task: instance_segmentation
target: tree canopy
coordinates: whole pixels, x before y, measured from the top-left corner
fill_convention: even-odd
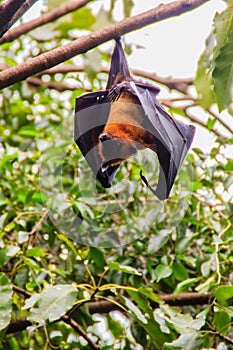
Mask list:
[[[132,12],[136,1],[112,0],[105,6],[100,7],[98,1],[83,0],[61,1],[32,1],[5,0],[0,2],[0,43],[1,47],[0,66],[0,164],[1,182],[0,207],[0,349],[149,349],[233,349],[233,248],[233,103],[233,21],[232,0],[224,1],[226,10],[215,15],[212,30],[206,39],[205,48],[199,59],[196,76],[188,78],[162,77],[159,71],[143,71],[140,66],[132,70],[135,77],[154,83],[166,91],[168,97],[157,97],[172,116],[205,131],[206,138],[213,139],[210,150],[206,151],[201,147],[193,147],[181,168],[170,196],[166,201],[159,201],[140,180],[140,169],[146,172],[150,180],[155,182],[154,174],[158,174],[158,161],[153,153],[146,149],[122,164],[111,189],[105,189],[97,182],[73,139],[74,127],[74,108],[76,98],[84,93],[105,88],[108,76],[110,58],[113,45],[101,45],[121,35],[127,56],[138,48],[128,41],[126,34],[148,25],[159,25],[160,21],[206,7],[207,0],[180,0],[161,5],[158,0],[153,9],[133,16]],[[36,6],[39,10],[35,19],[25,20],[27,10]],[[118,22],[114,15],[120,3],[124,19]]]

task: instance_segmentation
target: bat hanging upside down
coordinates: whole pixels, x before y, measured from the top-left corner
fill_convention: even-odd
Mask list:
[[[141,178],[148,188],[161,200],[168,198],[170,192],[180,167],[191,145],[195,131],[195,127],[181,123],[170,116],[156,98],[159,90],[156,86],[150,83],[139,82],[132,77],[129,71],[126,59],[120,40],[117,39],[111,61],[111,65],[106,90],[98,91],[86,94],[76,99],[75,130],[75,141],[98,179],[104,187],[110,187],[121,162],[131,156],[136,154],[137,150],[148,148],[157,153],[160,166],[159,178],[155,191],[149,184],[144,175],[140,172]]]

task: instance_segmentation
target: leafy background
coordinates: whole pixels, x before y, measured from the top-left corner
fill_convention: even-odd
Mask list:
[[[198,148],[193,148],[187,158],[171,197],[163,205],[155,199],[139,181],[140,161],[151,164],[150,154],[123,164],[116,180],[115,191],[110,192],[89,181],[89,170],[80,152],[70,138],[72,134],[75,98],[87,91],[93,91],[105,86],[107,77],[106,68],[110,58],[110,51],[100,47],[77,57],[54,69],[3,89],[0,95],[0,155],[1,191],[0,198],[0,309],[1,349],[202,349],[206,348],[233,349],[232,317],[233,313],[233,280],[232,269],[233,263],[232,194],[233,170],[232,143],[233,123],[226,123],[222,110],[232,122],[233,38],[232,1],[226,1],[226,9],[215,17],[212,31],[206,41],[206,47],[199,60],[196,78],[171,81],[149,73],[149,78],[168,90],[169,97],[162,101],[172,115],[192,122],[205,129],[216,141],[208,154]],[[113,12],[117,2],[112,0],[109,11],[101,9],[95,17],[88,5],[22,35],[12,41],[1,43],[1,69],[18,64],[114,22]],[[54,1],[43,2],[42,12],[50,12],[66,2]],[[130,15],[135,2],[122,0],[125,18]],[[208,117],[201,121],[196,115],[196,107],[201,108]],[[127,42],[126,51],[129,55],[135,49]],[[79,219],[76,227],[71,223],[75,214]],[[174,91],[179,94],[178,102],[173,96]]]

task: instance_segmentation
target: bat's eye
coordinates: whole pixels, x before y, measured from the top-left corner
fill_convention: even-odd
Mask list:
[[[136,148],[132,147],[129,147],[129,151],[131,155],[135,155],[137,152]]]
[[[107,140],[111,139],[112,138],[108,135],[110,134],[104,133],[99,136],[99,141],[102,142],[106,141]]]

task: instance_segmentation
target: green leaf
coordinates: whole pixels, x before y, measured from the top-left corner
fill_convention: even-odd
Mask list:
[[[164,345],[164,349],[173,349],[184,350],[182,349],[191,350],[196,350],[198,345],[197,339],[198,337],[199,336],[195,333],[191,333],[189,334],[183,334],[177,339],[170,343],[165,343]]]
[[[15,246],[9,246],[6,248],[7,254],[7,256],[11,257],[11,258],[17,255],[17,254],[20,250],[20,248]]]
[[[130,296],[136,303],[139,308],[145,313],[147,312],[145,311],[147,311],[149,307],[149,303],[147,299],[143,296],[139,294],[139,292],[128,290],[127,291]]]
[[[109,261],[108,264],[109,268],[112,269],[124,272],[130,274],[136,275],[140,275],[142,274],[138,272],[137,269],[134,268],[130,266],[122,265],[117,262]]]
[[[0,273],[0,330],[6,328],[9,323],[10,323],[12,310],[12,287],[9,279],[2,273]]]
[[[89,252],[90,258],[91,259],[93,259],[98,268],[102,270],[104,269],[105,263],[104,255],[102,251],[94,247],[91,247],[90,250],[90,254]]]
[[[122,327],[120,323],[113,319],[111,314],[107,314],[106,317],[108,325],[108,327],[111,332],[115,338],[119,338],[122,334]]]
[[[76,257],[77,252],[75,247],[71,241],[70,242],[69,238],[62,234],[58,234],[58,238],[66,244],[66,245],[75,255]]]
[[[214,20],[214,33],[217,44],[214,50],[214,57],[216,58],[219,54],[222,47],[224,46],[228,39],[229,35],[233,29],[233,13],[232,9],[227,8],[229,9],[227,9],[221,13],[216,13]]]
[[[217,299],[219,302],[223,302],[229,299],[233,298],[233,286],[228,286],[224,285],[217,288],[214,294],[214,295]]]
[[[141,311],[131,300],[127,298],[122,296],[125,305],[128,309],[138,320],[144,324],[147,324],[147,320],[144,315]]]
[[[40,294],[33,294],[30,298],[25,301],[25,304],[23,308],[21,309],[25,310],[30,308],[35,304],[36,304],[37,301],[40,300]]]
[[[155,270],[156,280],[158,282],[162,279],[163,279],[170,276],[172,273],[172,269],[168,266],[161,264],[159,264],[156,268]]]
[[[204,277],[208,277],[210,273],[212,262],[211,260],[207,260],[209,261],[205,261],[201,266],[201,270],[202,274]]]
[[[199,60],[198,65],[197,73],[196,74],[196,78],[194,82],[196,88],[199,96],[199,103],[203,108],[207,108],[211,106],[215,101],[215,95],[213,89],[212,71],[211,58],[214,46],[214,38],[212,33],[207,39],[205,49]]]
[[[16,239],[19,244],[25,243],[27,240],[28,242],[29,236],[28,232],[23,231],[19,231],[18,233],[17,231],[16,238]]]
[[[84,30],[90,29],[93,24],[95,23],[96,19],[93,15],[91,10],[89,8],[85,7],[83,7],[74,12],[72,12],[72,20],[70,24],[70,25],[72,24],[71,28],[70,29],[74,28],[75,29],[86,29]]]
[[[212,130],[217,120],[215,119],[209,118],[207,121],[207,128],[210,130]]]
[[[196,278],[191,278],[179,283],[176,288],[173,294],[175,297],[180,293],[188,288],[189,286],[194,284],[200,280],[200,277]]]
[[[92,30],[95,31],[111,25],[112,24],[112,20],[108,12],[103,9],[105,8],[101,7],[97,15],[96,16],[96,20],[94,24],[92,26]]]
[[[180,281],[182,281],[188,279],[189,275],[187,271],[184,266],[180,263],[174,262],[172,266],[173,274],[176,279]]]
[[[132,334],[136,341],[138,343],[144,347],[146,346],[147,342],[147,334],[144,328],[137,324],[133,324],[130,329],[131,329]]]
[[[233,52],[233,29],[227,40],[226,44],[222,47],[218,56],[215,62],[215,67],[213,72],[214,88],[215,93],[217,98],[217,102],[220,112],[228,107],[232,101],[233,95],[233,58],[232,60]]]
[[[198,285],[195,289],[197,292],[202,293],[207,293],[212,287],[215,283],[215,278],[216,277],[212,276],[210,277],[202,283]]]
[[[39,135],[39,130],[35,129],[35,127],[29,125],[25,125],[27,126],[24,126],[18,131],[18,135],[30,137],[33,137]]]
[[[148,247],[148,251],[151,255],[152,254],[156,252],[164,246],[167,242],[169,238],[167,237],[169,236],[161,235],[152,235],[154,236],[150,237]]]
[[[40,298],[38,302],[38,306],[32,308],[29,317],[30,322],[35,322],[41,325],[45,324],[46,320],[52,322],[58,319],[63,315],[70,309],[71,309],[75,302],[77,297],[77,290],[74,286],[70,285],[66,285],[62,285],[50,286],[40,294]]]
[[[44,252],[45,251],[39,248],[31,248],[26,251],[26,256],[31,257],[42,257],[46,256],[46,253]]]
[[[159,296],[158,295],[154,293],[153,289],[151,288],[140,287],[138,290],[139,292],[140,293],[144,295],[148,298],[154,301],[159,304],[160,300]]]
[[[221,334],[225,335],[228,333],[230,325],[231,325],[231,318],[229,314],[223,311],[216,311],[214,314],[214,320],[216,328]]]
[[[126,17],[130,17],[132,9],[134,5],[134,4],[133,0],[125,0],[123,1],[124,11],[124,16]]]
[[[139,324],[144,328],[146,332],[155,343],[158,349],[161,349],[163,344],[164,344],[165,340],[169,340],[170,338],[169,334],[164,335],[161,331],[160,326],[156,321],[154,318],[151,307],[150,307],[148,303],[148,308],[146,314],[147,318],[145,318],[144,313],[142,313],[140,309],[132,303],[132,301],[127,298],[123,296],[120,296],[120,298],[123,302],[125,306],[129,309],[130,313],[134,316]],[[144,306],[145,308],[145,303]]]

